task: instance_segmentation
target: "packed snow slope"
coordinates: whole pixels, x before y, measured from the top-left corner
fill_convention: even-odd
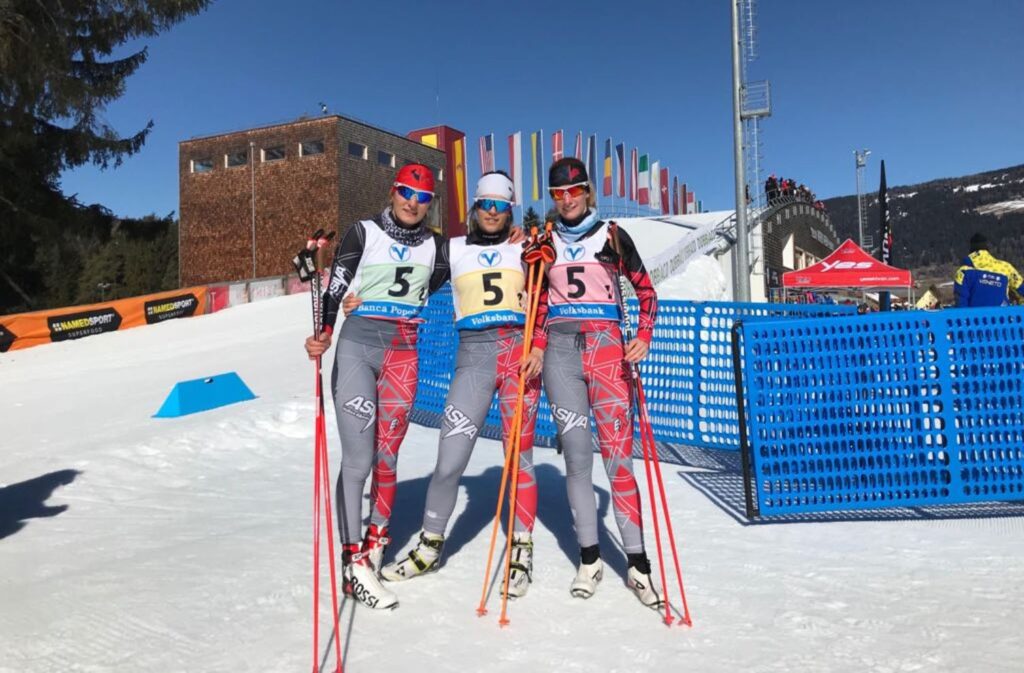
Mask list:
[[[0,413],[3,442],[0,476],[0,669],[3,673],[311,671],[313,370],[300,347],[310,325],[308,296],[298,295],[233,308],[219,313],[0,355]],[[666,628],[656,613],[642,607],[623,585],[625,558],[616,544],[607,478],[595,460],[595,497],[607,532],[601,546],[610,570],[592,600],[573,599],[567,591],[578,557],[563,479],[563,458],[551,450],[538,450],[539,516],[536,532],[536,574],[528,596],[510,605],[511,625],[500,629],[494,596],[487,617],[476,615],[500,469],[499,444],[481,439],[467,471],[440,573],[395,585],[401,606],[383,614],[344,602],[341,615],[346,672],[394,671],[619,672],[652,671],[1024,671],[1024,644],[1014,616],[1024,598],[1024,534],[1017,518],[743,525],[681,478],[682,467],[665,465],[664,472],[694,626]],[[401,453],[392,556],[407,550],[419,528],[424,496],[436,453],[438,431],[413,425]],[[151,419],[175,382],[235,370],[259,397],[252,401],[177,419]],[[328,424],[332,472],[337,472],[340,449],[332,418]],[[322,631],[319,658],[333,671],[333,649]],[[330,605],[325,580],[320,604]],[[646,494],[642,465],[635,470]],[[326,609],[320,623],[330,632]]]

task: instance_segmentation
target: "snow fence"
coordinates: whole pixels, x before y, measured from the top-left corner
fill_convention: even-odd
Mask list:
[[[746,424],[742,457],[748,516],[1024,500],[1024,307],[999,308],[874,313],[849,320],[804,319],[743,321],[735,330],[738,373],[746,392],[742,399]]]
[[[736,320],[775,317],[844,316],[855,315],[855,307],[838,305],[803,305],[660,300],[651,351],[640,367],[655,439],[662,442],[717,449],[740,450],[740,437],[729,332]],[[439,427],[453,370],[458,341],[450,285],[446,285],[428,301],[419,335],[419,381],[412,417],[415,422],[433,427]],[[556,446],[556,431],[546,396],[542,393],[535,434],[535,446]],[[486,437],[500,440],[501,430],[498,402],[494,399],[481,434]],[[628,302],[632,324],[637,322],[638,304],[634,298]]]

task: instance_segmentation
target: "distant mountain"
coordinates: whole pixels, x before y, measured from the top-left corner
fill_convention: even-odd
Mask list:
[[[887,165],[889,203],[894,240],[893,265],[913,270],[916,279],[924,284],[949,282],[960,260],[969,251],[968,241],[975,232],[981,232],[989,239],[993,254],[1011,263],[1020,270],[1024,269],[1024,165],[955,178],[946,178],[909,186],[891,186],[898,173],[898,166]],[[825,202],[839,236],[858,239],[857,202],[855,195],[829,199]],[[876,247],[879,239],[879,214],[877,186],[866,197],[868,215],[865,233],[871,237]]]

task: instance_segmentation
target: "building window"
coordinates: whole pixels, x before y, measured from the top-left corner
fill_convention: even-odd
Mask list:
[[[299,155],[302,157],[323,154],[325,150],[325,143],[321,140],[310,140],[299,143]]]
[[[212,158],[205,158],[201,159],[196,159],[191,161],[191,173],[204,173],[212,171],[214,166],[214,162]]]
[[[395,163],[395,155],[388,152],[379,150],[377,153],[377,160],[380,165],[389,167],[394,168],[396,164]]]
[[[365,160],[367,159],[367,146],[353,142],[349,142],[348,147],[348,154],[353,157]]]
[[[245,150],[229,153],[225,155],[225,167],[234,167],[243,166],[248,163],[248,152]]]
[[[262,161],[268,162],[281,160],[285,158],[285,146],[273,146],[273,147],[262,148]]]

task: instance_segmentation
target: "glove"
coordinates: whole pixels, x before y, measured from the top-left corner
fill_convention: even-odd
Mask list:
[[[620,261],[620,256],[612,247],[610,241],[607,241],[600,252],[596,255],[596,259],[603,264],[607,264],[618,267]]]
[[[301,281],[308,282],[317,272],[315,259],[316,249],[310,250],[305,248],[293,258],[292,262]]]
[[[522,254],[522,261],[528,265],[532,265],[541,262],[545,264],[552,264],[556,259],[557,255],[553,244],[549,236],[544,236],[535,240],[529,241],[524,244],[524,250]]]
[[[319,268],[317,256],[319,252],[334,236],[334,232],[324,235],[323,229],[317,229],[307,241],[306,245],[292,260],[293,265],[299,277],[302,282],[309,282],[312,277],[318,272]]]

